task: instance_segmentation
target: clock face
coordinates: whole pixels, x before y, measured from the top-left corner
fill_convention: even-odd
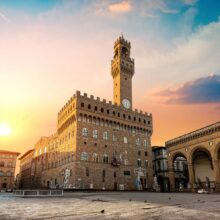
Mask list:
[[[129,109],[130,107],[130,101],[127,99],[123,99],[122,103],[125,108]]]

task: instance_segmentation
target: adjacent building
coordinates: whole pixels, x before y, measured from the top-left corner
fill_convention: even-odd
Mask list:
[[[185,189],[190,191],[194,191],[200,188],[204,188],[211,191],[220,191],[220,122],[218,122],[207,126],[178,137],[166,142],[166,145],[168,153],[168,165],[170,185],[171,191],[175,191],[179,187],[178,180]],[[185,162],[181,166],[175,162],[177,158],[182,158],[181,160]],[[183,169],[185,172],[177,177],[179,169]]]
[[[0,190],[12,190],[14,187],[15,182],[15,178],[16,160],[20,153],[16,152],[8,151],[4,150],[0,150]]]
[[[163,146],[154,146],[152,147],[153,157],[153,166],[154,176],[158,177],[157,178],[157,183],[159,184],[161,193],[162,192],[168,192],[169,190],[169,183],[168,168],[167,153],[167,149]]]
[[[78,91],[72,96],[62,109],[58,112],[57,128],[57,132],[49,137],[42,137],[34,147],[34,151],[28,152],[20,158],[22,166],[20,171],[30,176],[21,175],[22,188],[70,188],[91,189],[130,190],[152,188],[153,182],[151,139],[153,128],[152,116],[151,114],[133,109],[132,86],[132,78],[134,74],[134,59],[130,57],[131,45],[123,36],[118,38],[114,44],[114,54],[111,64],[111,73],[113,80],[113,101],[108,102],[104,99],[96,98],[92,95],[83,94]]]
[[[18,182],[17,183],[19,188],[28,188],[34,184],[33,175],[31,173],[32,162],[34,155],[34,149],[30,149],[19,158],[20,162],[20,169],[19,178],[17,178]]]

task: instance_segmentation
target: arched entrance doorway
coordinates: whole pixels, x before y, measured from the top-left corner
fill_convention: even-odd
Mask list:
[[[160,187],[160,192],[169,192],[170,191],[170,187],[169,178],[161,175],[160,174],[157,178],[157,181]]]
[[[215,178],[212,159],[211,155],[208,150],[207,150],[203,148],[199,148],[194,151],[192,157],[193,166],[194,174],[195,181],[197,188],[210,188],[213,183],[214,183],[215,179]]]
[[[186,157],[182,154],[180,153],[175,156],[173,162],[174,173],[175,181],[175,189],[181,191],[184,189],[187,189],[187,187],[189,180],[188,169],[188,165]]]
[[[2,186],[3,189],[6,189],[7,187],[7,183],[3,183]]]

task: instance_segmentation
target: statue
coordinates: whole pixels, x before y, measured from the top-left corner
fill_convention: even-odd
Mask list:
[[[64,180],[63,184],[64,188],[67,188],[69,184],[70,171],[71,170],[67,168],[64,172]]]
[[[157,177],[155,174],[154,178],[154,182],[153,189],[157,192],[161,191],[160,190],[160,186],[157,181]]]

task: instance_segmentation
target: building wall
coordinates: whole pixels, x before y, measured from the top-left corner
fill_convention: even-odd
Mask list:
[[[0,190],[5,189],[13,189],[15,185],[15,174],[16,160],[19,153],[14,152],[10,152],[2,151],[0,149]]]
[[[21,159],[19,159],[20,161],[20,175],[18,179],[18,187],[21,188],[31,188],[32,183],[31,180],[31,172],[32,160],[34,156],[34,151],[33,149],[26,153],[28,154]]]

